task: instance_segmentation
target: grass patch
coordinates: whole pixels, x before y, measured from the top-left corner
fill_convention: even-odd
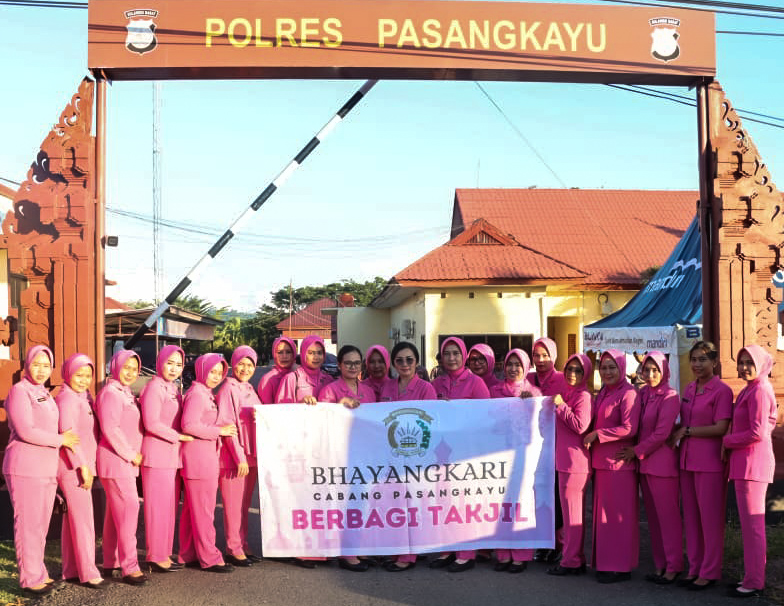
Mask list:
[[[766,526],[767,550],[766,585],[765,598],[772,603],[784,606],[784,524]],[[740,526],[736,516],[726,525],[725,534],[724,570],[726,579],[741,579],[743,574],[743,547]]]
[[[13,541],[0,541],[0,606],[21,606],[28,603],[29,599],[25,597],[19,585],[18,569],[16,559],[16,553]],[[61,568],[60,540],[47,541],[45,553],[45,563],[52,578],[59,578],[59,572]]]

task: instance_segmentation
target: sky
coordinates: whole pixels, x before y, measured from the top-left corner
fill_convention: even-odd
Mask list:
[[[255,311],[279,288],[391,276],[448,239],[455,188],[553,187],[656,189],[697,189],[697,116],[694,108],[598,85],[481,82],[503,115],[474,82],[380,81],[218,256],[186,293],[242,311]],[[163,228],[160,246],[164,275],[161,297],[165,297],[222,233],[363,83],[349,80],[262,80],[254,81],[164,81],[160,87],[161,190],[162,218],[180,228]],[[39,147],[87,72],[87,10],[0,6],[0,65],[5,76],[0,91],[0,178],[23,182]],[[105,293],[121,301],[154,300],[152,148],[153,84],[149,82],[114,82],[109,89],[107,204],[107,234],[119,236],[119,247],[107,249],[107,278],[118,283]],[[717,34],[717,77],[735,107],[784,118],[784,82],[779,59],[784,53],[784,37]],[[775,179],[784,172],[784,129],[746,122],[746,127]],[[717,15],[717,30],[784,33],[784,20]],[[693,97],[694,93],[683,87],[668,90]]]

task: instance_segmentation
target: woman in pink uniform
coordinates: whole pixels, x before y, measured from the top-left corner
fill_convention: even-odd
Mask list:
[[[584,436],[583,444],[591,450],[591,460],[594,473],[593,502],[593,565],[597,572],[597,579],[601,584],[630,580],[631,570],[637,566],[639,555],[639,543],[637,469],[636,461],[616,461],[618,449],[633,445],[639,429],[640,409],[637,393],[625,376],[626,365],[624,352],[610,348],[600,356],[599,370],[603,385],[595,401],[593,417],[595,429]]]
[[[488,389],[492,393],[493,387],[504,382],[498,380],[495,375],[495,354],[492,348],[488,344],[480,343],[473,346],[468,352],[467,365],[470,370],[484,381]]]
[[[566,386],[564,394],[555,394],[553,401],[555,406],[556,424],[555,464],[558,481],[558,492],[563,521],[562,538],[562,557],[559,563],[547,570],[548,574],[557,576],[579,575],[586,571],[584,551],[584,524],[585,492],[590,476],[591,469],[589,452],[583,443],[583,437],[590,427],[592,410],[592,397],[587,385],[587,379],[593,371],[592,363],[588,357],[582,354],[573,354],[563,367]]]
[[[524,351],[515,348],[508,352],[504,361],[504,381],[493,384],[489,391],[492,398],[517,397],[537,397],[542,395],[541,391],[526,379],[530,368],[530,361],[528,356]],[[527,569],[527,563],[533,559],[534,549],[496,549],[497,562],[493,570],[500,572],[520,573]],[[472,355],[469,351],[469,364]],[[475,350],[479,346],[475,346],[471,351]],[[491,364],[490,358],[487,365]]]
[[[772,443],[772,433],[776,426],[777,405],[773,388],[769,380],[769,375],[773,365],[773,358],[759,345],[749,345],[739,351],[737,359],[739,377],[748,383],[739,394],[734,407],[731,430],[723,437],[723,447],[729,455],[729,477],[734,483],[743,540],[744,574],[742,582],[736,587],[729,587],[728,596],[747,598],[761,595],[765,585],[766,543],[765,516],[767,485],[773,481],[775,465]]]
[[[432,400],[436,399],[435,391],[430,383],[422,379],[417,375],[416,370],[419,363],[419,353],[416,347],[410,342],[399,342],[394,347],[391,353],[392,363],[398,374],[398,379],[390,381],[385,387],[382,393],[383,401],[409,401]],[[385,567],[389,572],[400,572],[415,567],[417,554],[404,554],[393,558]]]
[[[696,592],[711,586],[721,577],[726,509],[727,476],[721,456],[722,437],[727,431],[732,414],[733,391],[715,373],[718,363],[718,352],[712,342],[700,341],[692,347],[689,354],[690,365],[696,380],[688,385],[682,397],[680,427],[671,435],[671,441],[680,444],[680,481],[684,528],[689,568],[687,576],[676,583]]]
[[[645,579],[660,584],[672,584],[683,569],[683,537],[680,504],[678,453],[666,443],[672,432],[680,411],[680,400],[678,394],[669,384],[670,371],[665,355],[659,351],[651,351],[643,359],[641,365],[641,376],[645,384],[638,394],[642,409],[638,444],[620,449],[617,459],[628,461],[639,460],[640,483],[650,532],[655,572],[647,575]]]
[[[102,579],[99,571],[95,564],[95,533],[93,513],[92,486],[96,470],[96,461],[98,429],[93,415],[93,400],[88,390],[94,374],[94,364],[85,354],[75,353],[62,364],[61,373],[64,382],[56,399],[59,410],[59,431],[73,429],[80,437],[80,444],[72,449],[61,449],[57,477],[59,486],[69,507],[63,518],[61,531],[62,577],[67,580],[78,579],[84,587],[104,589],[109,583]]]
[[[440,349],[441,361],[444,370],[443,374],[434,379],[432,385],[436,393],[437,399],[445,400],[468,399],[489,399],[490,395],[487,387],[482,380],[465,367],[467,355],[466,347],[462,339],[455,337],[449,337],[443,341]],[[474,568],[476,550],[462,550],[456,554],[445,553],[429,563],[430,568],[440,568],[447,567],[448,572],[461,572]]]
[[[44,564],[45,541],[55,498],[58,468],[58,448],[63,446],[72,450],[79,442],[79,437],[72,428],[60,434],[58,430],[58,408],[45,385],[51,375],[54,355],[46,346],[38,345],[30,348],[25,359],[24,377],[11,388],[4,404],[7,414],[10,435],[3,462],[3,469],[14,512],[14,540],[19,570],[19,582],[25,593],[32,595],[43,595],[52,591],[55,582],[49,576]]]
[[[136,481],[143,458],[141,451],[143,438],[139,408],[130,386],[137,380],[140,367],[140,360],[137,354],[130,350],[121,350],[114,355],[110,364],[111,377],[97,396],[96,411],[101,432],[97,452],[97,470],[106,494],[106,509],[103,531],[103,557],[105,574],[120,570],[126,583],[132,585],[145,585],[148,579],[140,570],[138,561],[136,536],[139,508],[139,498]]]
[[[282,379],[289,373],[294,370],[296,345],[289,337],[281,336],[273,341],[272,352],[275,366],[262,376],[258,386],[258,394],[262,404],[270,404],[274,403]]]
[[[318,398],[320,402],[341,404],[348,408],[353,409],[363,404],[376,402],[376,395],[372,388],[364,382],[359,381],[362,364],[361,350],[352,345],[343,345],[337,355],[338,366],[340,373],[339,378],[321,389]],[[338,560],[339,566],[344,569],[355,572],[362,572],[367,571],[374,560],[362,559],[355,556],[341,556]]]
[[[556,370],[555,365],[557,357],[557,348],[554,340],[544,337],[535,341],[532,350],[532,359],[534,366],[534,371],[529,376],[528,380],[539,388],[544,396],[554,396],[559,393],[563,396],[566,386],[563,373]],[[556,508],[554,521],[556,536],[556,549],[536,549],[534,560],[542,562],[553,562],[557,561],[560,548],[560,537],[562,533],[563,521],[560,508]],[[555,495],[555,501],[560,502],[559,489],[559,481],[556,472]]]
[[[253,407],[261,403],[249,381],[256,370],[257,354],[250,346],[242,345],[235,349],[231,357],[232,376],[225,380],[216,397],[222,424],[232,424],[240,428],[236,436],[222,438],[222,446],[220,454],[220,488],[223,505],[224,532],[226,540],[226,560],[235,566],[246,567],[261,559],[251,552],[248,542],[248,514],[257,478],[253,416]]]
[[[220,354],[210,353],[198,357],[194,365],[196,378],[185,395],[182,416],[183,431],[194,437],[193,441],[184,443],[182,447],[183,476],[186,488],[186,501],[181,514],[181,537],[183,527],[190,528],[193,541],[181,540],[179,557],[183,564],[195,566],[197,562],[204,571],[224,573],[233,572],[233,566],[224,562],[221,552],[217,549],[214,516],[219,476],[220,436],[233,437],[237,435],[237,427],[231,423],[223,423],[212,391],[228,374],[228,365]]]
[[[371,388],[374,392],[375,401],[384,401],[381,399],[384,388],[394,380],[389,377],[390,361],[390,355],[386,348],[381,345],[371,345],[366,352],[366,357],[367,377],[361,382],[365,385]]]
[[[311,405],[317,403],[317,397],[323,387],[332,382],[332,378],[325,372],[321,370],[325,357],[325,347],[323,339],[315,335],[311,335],[303,339],[300,348],[301,365],[294,371],[286,375],[281,382],[275,401],[279,403],[305,403]]]
[[[167,345],[160,350],[156,363],[157,375],[150,380],[141,393],[140,402],[144,433],[142,444],[143,463],[141,469],[144,497],[144,514],[147,564],[151,570],[164,573],[180,570],[182,565],[171,560],[173,543],[180,489],[178,470],[181,466],[180,443],[194,439],[181,432],[181,420],[182,404],[180,392],[175,382],[183,372],[184,351],[176,345]]]

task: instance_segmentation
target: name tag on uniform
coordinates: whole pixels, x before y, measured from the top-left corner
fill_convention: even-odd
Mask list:
[[[38,403],[47,402],[48,400],[48,398],[46,396],[42,396],[36,399]]]

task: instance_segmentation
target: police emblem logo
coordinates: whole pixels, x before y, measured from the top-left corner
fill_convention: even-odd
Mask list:
[[[680,20],[672,18],[662,17],[649,20],[650,25],[654,28],[651,34],[652,40],[651,51],[651,55],[658,60],[666,63],[674,60],[678,58],[680,54],[679,40],[680,36],[676,28],[680,25]]]
[[[425,411],[415,408],[403,408],[392,412],[384,421],[387,428],[387,437],[393,456],[402,457],[424,456],[431,442],[431,426],[433,419]]]
[[[129,22],[126,26],[127,32],[125,43],[126,47],[129,51],[142,55],[155,49],[157,45],[157,39],[155,33],[156,25],[154,20],[158,15],[158,11],[150,9],[134,9],[124,13]]]

